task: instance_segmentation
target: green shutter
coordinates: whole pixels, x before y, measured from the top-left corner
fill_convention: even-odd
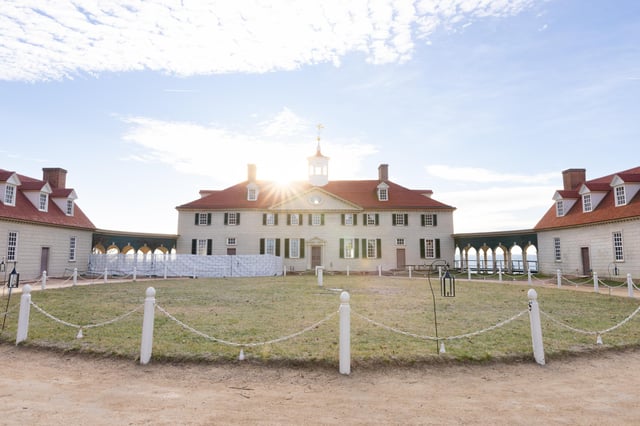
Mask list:
[[[289,258],[289,248],[290,250],[289,241],[290,241],[289,238],[285,238],[284,243],[285,254],[285,258]]]
[[[363,224],[364,226],[368,226],[367,214],[365,213],[364,212],[362,216],[363,218]]]
[[[259,250],[259,254],[265,254],[265,240],[264,238],[260,238],[259,242],[260,246]]]
[[[408,226],[408,216],[409,216],[408,214],[404,214],[404,226]]]
[[[421,239],[419,240],[420,248],[420,258],[424,259],[426,254],[425,251],[425,239]]]
[[[367,239],[362,239],[362,258],[366,258],[368,257],[367,246]]]
[[[305,241],[303,237],[301,240],[300,238],[300,258],[304,258],[305,256]]]
[[[344,257],[344,238],[340,238],[339,241],[339,258],[343,259]]]
[[[213,247],[212,239],[208,239],[207,242],[207,255],[212,255],[212,245]]]
[[[192,245],[191,254],[197,254],[197,239],[192,239]]]
[[[440,248],[440,239],[435,239],[435,252],[436,258],[440,258],[441,257]]]
[[[354,258],[359,258],[359,252],[360,254],[359,246],[360,242],[359,239],[355,239],[354,242]]]
[[[281,253],[280,247],[280,243],[281,245],[280,239],[278,238],[275,243],[276,244],[275,249],[275,254],[276,256],[280,256],[280,251]]]
[[[376,244],[377,258],[381,258],[382,256],[381,250],[382,246],[381,243],[381,239],[376,239]]]
[[[291,225],[291,214],[287,214],[287,225]]]
[[[345,225],[345,214],[341,214],[341,224],[344,225]]]
[[[325,224],[325,214],[321,214],[321,225],[324,226]]]
[[[375,225],[378,226],[379,224],[379,215],[377,212],[375,215]]]
[[[195,213],[195,225],[199,225],[199,213]]]
[[[240,212],[236,213],[236,225],[240,225],[240,213],[238,213]]]
[[[263,213],[262,218],[263,226],[267,224],[267,214],[265,213]]]
[[[224,225],[228,225],[228,213],[224,213]]]
[[[396,214],[392,214],[392,225],[395,226],[397,225],[397,218]]]
[[[277,227],[278,223],[278,216],[280,216],[276,213],[274,213],[274,225],[276,225]]]
[[[422,227],[426,226],[426,219],[425,214],[421,214],[421,225]]]
[[[437,226],[437,214],[434,214],[433,217],[433,226]]]
[[[312,214],[309,214],[308,217],[308,224],[311,225],[312,225]]]
[[[354,226],[357,225],[357,219],[358,215],[357,214],[353,214],[353,224]]]

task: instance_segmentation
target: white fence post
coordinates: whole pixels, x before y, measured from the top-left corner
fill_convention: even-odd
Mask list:
[[[544,352],[540,315],[537,299],[537,293],[534,289],[530,289],[527,294],[529,299],[529,310],[530,324],[534,357],[537,363],[541,365],[545,365]]]
[[[133,271],[133,282],[136,282],[137,278],[137,268],[138,267],[134,266]]]
[[[350,297],[349,292],[343,291],[340,296],[341,304],[339,310],[339,374],[349,375],[351,370],[350,369],[351,360],[350,351],[350,307],[349,303]]]
[[[599,283],[597,271],[593,273],[594,291],[595,293],[599,293]]]
[[[468,280],[471,280],[471,267],[468,267],[467,270]]]
[[[163,277],[165,280],[167,279],[168,265],[166,261],[166,260],[165,258],[164,268],[164,272]]]
[[[42,273],[41,288],[43,290],[47,289],[46,288],[47,278],[47,273],[45,269]]]
[[[412,277],[412,266],[408,266],[408,273],[410,280]]]
[[[556,272],[557,278],[557,287],[560,288],[561,286],[561,279],[562,281],[561,270],[559,269],[558,268]]]
[[[349,265],[347,265],[346,274],[346,276],[349,276],[350,274],[350,270]]]
[[[141,343],[140,358],[140,363],[144,365],[148,363],[150,360],[152,352],[153,340],[154,319],[155,307],[155,297],[156,291],[152,286],[146,289],[146,296],[144,304],[144,312]]]
[[[108,279],[108,270],[105,266],[104,277],[104,283],[107,283]]]
[[[529,270],[527,271],[528,279],[528,284],[532,285],[532,275],[531,270]]]
[[[382,275],[382,265],[378,265],[378,276],[381,277]]]
[[[630,273],[628,273],[627,276],[628,294],[629,297],[633,298],[634,296],[633,283],[632,278]]]
[[[73,286],[76,286],[77,284],[78,272],[77,268],[74,268],[73,275]]]
[[[284,265],[283,268],[283,277],[286,277],[287,276],[287,272],[286,265]]]
[[[322,287],[323,285],[323,269],[324,268],[321,267],[317,268],[317,280],[318,286]]]
[[[16,339],[16,345],[26,340],[28,335],[29,321],[30,312],[31,296],[32,287],[28,284],[23,287],[22,292],[20,304],[20,308],[18,320],[18,325]]]
[[[498,269],[499,281],[503,281],[502,272],[502,268],[500,265]]]

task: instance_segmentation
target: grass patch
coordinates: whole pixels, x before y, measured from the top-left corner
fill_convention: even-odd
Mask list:
[[[436,342],[399,334],[374,325],[363,317],[406,332],[421,336],[435,336],[433,301],[427,280],[386,277],[325,275],[323,287],[318,287],[314,276],[180,280],[161,280],[149,282],[99,284],[32,292],[32,301],[50,314],[71,324],[86,325],[109,321],[142,306],[147,286],[155,287],[157,304],[182,322],[204,334],[222,340],[249,345],[294,334],[334,314],[330,319],[300,336],[282,342],[243,348],[247,359],[262,363],[336,366],[338,362],[338,325],[339,289],[349,291],[351,298],[351,352],[353,366],[384,365],[410,365],[426,362],[509,360],[533,360],[528,313],[502,327],[474,336],[444,341],[447,353],[438,355]],[[457,280],[455,298],[440,298],[438,282],[434,279],[439,338],[463,335],[494,326],[528,308],[527,286],[521,284]],[[83,339],[76,339],[77,329],[51,320],[32,307],[27,345],[69,351],[137,359],[139,355],[142,318],[142,309],[115,323],[93,328],[83,328]],[[610,328],[627,318],[639,306],[636,299],[536,286],[541,310],[573,328],[594,331]],[[156,309],[154,335],[153,360],[235,362],[241,348],[215,342],[188,331]],[[543,316],[542,323],[546,358],[560,357],[564,354],[614,348],[637,347],[640,340],[640,321],[637,317],[602,337],[605,345],[596,345],[596,336],[577,333],[560,326]],[[8,343],[15,341],[19,296],[14,294],[1,340]],[[6,296],[2,299],[2,309],[6,304]]]

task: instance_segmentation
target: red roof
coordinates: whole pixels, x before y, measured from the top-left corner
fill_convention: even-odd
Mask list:
[[[215,191],[201,191],[203,197],[177,207],[178,210],[191,210],[204,209],[208,210],[225,209],[270,209],[277,205],[300,196],[307,192],[316,189],[323,191],[365,210],[431,209],[437,209],[454,210],[455,208],[435,200],[423,194],[431,195],[432,191],[427,190],[419,191],[409,189],[389,181],[384,181],[388,186],[388,201],[378,201],[377,188],[381,182],[377,180],[346,180],[344,181],[331,181],[320,187],[316,187],[307,182],[296,182],[284,187],[270,181],[256,181],[259,191],[257,201],[247,201],[247,186],[251,182],[245,181],[223,190]]]
[[[48,212],[41,211],[36,208],[23,193],[24,186],[29,190],[37,188],[41,188],[47,183],[43,181],[18,174],[17,175],[22,184],[17,187],[15,202],[15,206],[9,206],[0,201],[0,220],[11,220],[56,226],[94,230],[95,226],[79,207],[75,204],[73,216],[69,216],[56,205],[51,196],[49,197]],[[6,182],[15,172],[0,169],[0,182]],[[64,196],[65,193],[70,194],[73,190],[69,188],[60,188],[52,190],[56,197]]]
[[[593,224],[615,220],[626,219],[634,217],[640,217],[640,191],[630,200],[628,200],[626,205],[616,207],[613,192],[610,184],[616,175],[621,178],[624,182],[640,182],[640,167],[636,167],[622,172],[616,173],[588,181],[584,183],[590,190],[599,192],[607,190],[607,193],[599,204],[590,212],[583,212],[583,207],[581,202],[576,202],[572,207],[564,216],[557,217],[555,205],[549,208],[549,209],[534,228],[536,230],[541,230],[570,227],[582,225]],[[557,192],[562,195],[565,191],[560,190]],[[577,197],[567,197],[570,198],[579,198]]]

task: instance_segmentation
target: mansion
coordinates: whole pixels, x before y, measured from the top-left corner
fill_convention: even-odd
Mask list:
[[[438,259],[453,264],[454,253],[453,226],[453,212],[455,208],[432,199],[432,190],[408,189],[389,180],[388,165],[379,165],[377,179],[365,180],[328,180],[329,158],[323,155],[318,144],[316,154],[308,158],[308,181],[292,183],[285,187],[275,182],[258,180],[256,166],[249,163],[246,180],[222,190],[202,190],[198,199],[177,207],[179,215],[177,252],[198,255],[245,255],[268,254],[282,257],[286,271],[302,271],[321,266],[329,270],[371,271],[378,269],[404,269],[410,265],[429,265]]]

